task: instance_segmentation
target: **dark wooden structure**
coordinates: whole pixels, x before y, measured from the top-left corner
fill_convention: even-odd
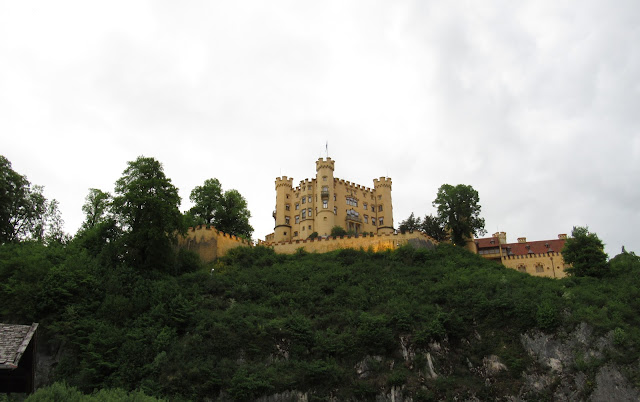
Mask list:
[[[0,393],[32,393],[34,390],[36,361],[37,333],[38,324],[34,322],[31,326],[27,325],[4,324],[0,323]]]

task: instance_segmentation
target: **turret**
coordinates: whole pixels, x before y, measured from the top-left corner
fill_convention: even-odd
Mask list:
[[[335,190],[334,187],[334,171],[335,163],[331,158],[327,157],[326,159],[320,158],[316,161],[316,185],[314,202],[315,224],[315,230],[321,236],[325,236],[329,235],[336,221],[334,211],[335,204],[334,199]]]
[[[291,207],[293,191],[292,184],[293,179],[286,176],[276,178],[275,184],[276,192],[276,208],[274,212],[275,225],[274,230],[274,242],[290,241],[292,234],[291,226],[292,214]]]
[[[391,194],[392,186],[392,182],[391,178],[385,177],[381,177],[378,179],[374,179],[374,191],[376,208],[377,230],[378,234],[388,234],[393,233],[394,229],[393,224],[393,215]]]

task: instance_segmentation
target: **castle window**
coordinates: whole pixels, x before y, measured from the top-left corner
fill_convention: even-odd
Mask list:
[[[310,231],[312,229],[311,225],[309,225],[308,228]]]
[[[376,226],[374,225],[376,225],[376,221],[375,218],[372,217],[372,222],[371,220],[372,225]]]
[[[302,227],[302,231],[305,231],[305,227],[304,224]]]
[[[383,205],[379,205],[378,208],[379,213],[381,211],[383,211]]]
[[[298,235],[298,233],[296,230],[293,235],[295,237],[299,236]]]
[[[300,220],[300,216],[298,215],[296,215],[295,218],[295,223],[298,224],[299,224]]]
[[[333,196],[334,201],[337,201],[337,198],[335,193]]]
[[[324,209],[328,208],[328,202],[327,200],[323,200],[323,207]]]
[[[375,206],[373,203],[371,206],[371,211],[375,212]]]
[[[312,216],[312,209],[310,208],[308,208],[308,217],[311,218]],[[317,210],[316,208],[316,212],[317,214]]]
[[[286,193],[286,199],[289,199],[290,198],[288,193],[287,195]]]
[[[323,181],[327,181],[327,176],[323,176]]]
[[[381,200],[382,196],[380,195],[378,195],[378,199]]]
[[[302,204],[305,204],[306,202],[306,197],[303,197],[302,200]]]
[[[544,272],[544,268],[542,264],[541,263],[537,263],[535,266],[535,268],[537,273],[541,273]]]
[[[368,215],[364,215],[364,221],[365,223],[369,223],[368,219]]]
[[[289,216],[285,216],[285,224],[289,225],[290,223],[290,218]]]
[[[520,264],[517,266],[517,270],[520,272],[522,272],[526,273],[526,266],[524,264]]]
[[[306,217],[306,211],[307,210],[303,209],[301,215],[302,213],[302,219],[305,219]]]
[[[363,203],[363,207],[366,211],[368,209],[368,205],[365,201],[365,203]]]
[[[383,219],[381,216],[379,219],[379,226],[382,226],[383,224]]]
[[[297,203],[295,205],[295,210],[299,210],[300,205],[301,204]]]
[[[334,215],[337,215],[337,207],[334,206]]]
[[[288,211],[290,211],[290,205],[288,204],[285,205],[285,210]]]
[[[308,202],[311,203],[312,201],[312,197],[310,196],[308,196]]]

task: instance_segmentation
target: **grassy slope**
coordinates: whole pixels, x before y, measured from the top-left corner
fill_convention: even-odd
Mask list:
[[[324,254],[276,255],[266,248],[238,249],[217,263],[213,275],[206,268],[175,276],[165,274],[136,272],[125,267],[109,268],[80,249],[61,251],[25,248],[0,248],[0,295],[6,302],[0,311],[3,321],[40,320],[49,339],[64,345],[65,354],[56,371],[57,376],[87,392],[101,388],[143,389],[148,395],[193,399],[218,395],[222,389],[238,401],[292,389],[313,391],[316,397],[333,394],[364,399],[392,385],[402,385],[419,400],[463,393],[491,397],[493,392],[518,390],[521,371],[531,363],[519,344],[519,334],[535,327],[550,332],[586,320],[602,333],[613,330],[624,354],[609,356],[621,362],[637,361],[640,338],[638,286],[640,267],[637,257],[627,254],[612,260],[612,275],[604,280],[577,278],[558,280],[529,277],[445,244],[433,251],[404,249],[383,253],[347,250]],[[496,353],[509,368],[498,388],[487,390],[482,379],[467,370],[467,358],[475,366],[487,355]],[[424,379],[424,352],[432,341],[444,342],[450,350],[448,361],[436,362],[442,375],[438,380]],[[370,376],[359,379],[353,367],[367,356],[380,356],[383,362],[369,359]],[[406,363],[399,351],[401,335],[418,352],[415,360]],[[27,284],[20,279],[37,266],[39,271]],[[186,259],[180,271],[194,270],[194,264]]]

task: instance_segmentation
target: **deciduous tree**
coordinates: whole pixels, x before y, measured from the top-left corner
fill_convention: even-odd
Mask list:
[[[171,261],[173,252],[171,246],[175,242],[177,234],[182,230],[182,216],[179,210],[180,199],[177,189],[165,175],[161,163],[153,158],[140,156],[134,161],[129,163],[121,178],[116,183],[113,205],[118,221],[123,229],[126,254],[131,264],[139,268],[165,268]]]
[[[413,212],[412,212],[409,217],[400,223],[399,228],[401,232],[411,231],[415,231],[420,229],[421,224],[421,220],[418,216],[416,219]]]
[[[436,216],[426,214],[420,225],[420,230],[431,237],[437,241],[444,241],[447,237],[447,233],[445,227],[445,222],[440,218]]]
[[[468,238],[472,235],[482,235],[486,233],[484,226],[484,219],[479,216],[481,209],[478,192],[472,186],[460,184],[455,186],[444,184],[439,188],[436,199],[433,202],[433,206],[437,208],[438,218],[445,222],[445,229],[450,233],[453,244],[464,246]]]
[[[607,255],[604,251],[604,246],[602,242],[595,233],[589,232],[588,227],[574,227],[570,238],[566,241],[562,252],[564,261],[572,266],[566,271],[576,276],[584,276],[601,277],[605,276],[608,271],[607,260]]]
[[[212,225],[217,229],[230,234],[250,238],[254,230],[248,222],[251,215],[244,197],[236,190],[228,190],[223,192],[221,184],[216,178],[211,179],[207,179],[204,184],[193,189],[190,195],[190,199],[195,205],[187,212],[186,217],[187,222],[191,225],[203,224]]]

